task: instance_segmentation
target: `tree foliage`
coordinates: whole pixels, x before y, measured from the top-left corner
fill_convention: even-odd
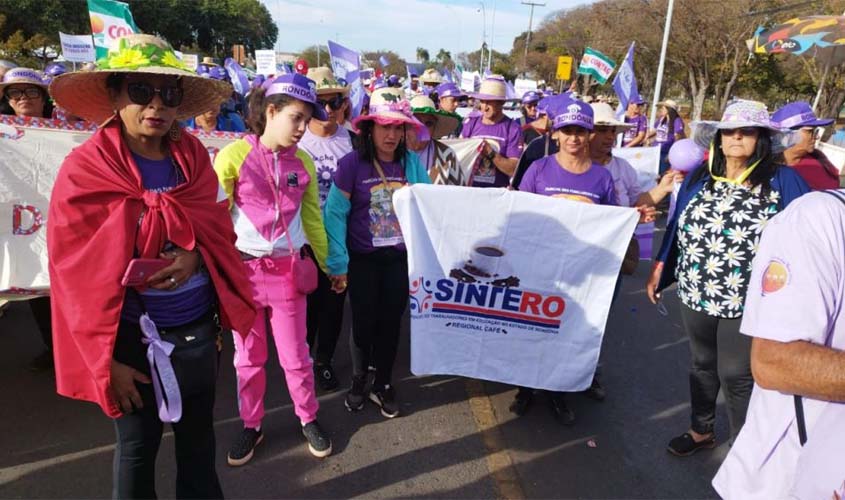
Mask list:
[[[231,54],[231,45],[242,44],[250,54],[256,49],[271,48],[277,39],[278,30],[267,8],[258,0],[127,0],[137,25],[143,32],[159,35],[178,49],[198,50],[204,55],[223,57]],[[21,65],[41,67],[45,61],[39,61],[34,52],[47,46],[59,47],[59,31],[72,34],[91,33],[86,0],[0,0],[0,55]]]

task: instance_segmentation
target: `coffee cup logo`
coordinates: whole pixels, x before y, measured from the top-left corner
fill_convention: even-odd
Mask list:
[[[519,286],[519,278],[514,276],[506,258],[506,251],[495,244],[482,243],[475,246],[461,269],[453,269],[449,276],[465,282],[478,282],[492,284],[496,286],[515,287]]]

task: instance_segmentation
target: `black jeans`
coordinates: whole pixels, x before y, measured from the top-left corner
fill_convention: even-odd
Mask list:
[[[48,350],[52,350],[51,306],[51,296],[32,299],[28,301],[31,312],[38,328],[43,342]]]
[[[689,337],[692,361],[689,375],[691,406],[691,429],[703,435],[714,431],[716,401],[721,387],[724,391],[732,441],[736,438],[745,421],[753,384],[750,360],[751,338],[738,332],[742,318],[732,319],[721,319],[691,309],[681,304],[681,316],[685,331]]]
[[[318,265],[318,288],[307,297],[307,341],[310,351],[314,352],[314,358],[317,364],[331,364],[342,327],[346,291],[339,294],[331,290],[331,283],[327,276]],[[309,254],[313,255],[309,249]]]
[[[180,354],[173,353],[171,359],[180,387],[183,408],[181,420],[173,425],[177,465],[176,486],[176,498],[194,498],[219,499],[223,497],[215,466],[215,439],[213,421],[213,412],[218,361],[218,352],[216,338],[219,327],[211,314],[186,326],[160,332],[163,340],[176,344]],[[152,385],[135,383],[143,399],[143,408],[115,419],[117,442],[113,465],[113,498],[155,498],[155,462],[163,431],[163,422],[159,419]],[[113,358],[150,376],[150,369],[145,356],[146,348],[141,342],[141,333],[138,325],[121,321]]]
[[[383,248],[368,254],[351,254],[348,271],[349,293],[352,312],[353,332],[351,346],[354,377],[365,377],[371,358],[376,369],[374,387],[381,388],[391,382],[393,366],[398,348],[401,320],[407,305],[409,292],[407,253],[393,248]]]

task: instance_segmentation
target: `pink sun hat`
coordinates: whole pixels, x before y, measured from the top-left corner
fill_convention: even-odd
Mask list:
[[[352,122],[355,131],[359,133],[359,124],[364,121],[372,121],[380,125],[404,124],[413,126],[417,134],[418,139],[423,141],[431,139],[426,126],[414,116],[409,102],[405,97],[402,90],[394,87],[385,87],[374,90],[370,98],[369,114],[356,117]]]

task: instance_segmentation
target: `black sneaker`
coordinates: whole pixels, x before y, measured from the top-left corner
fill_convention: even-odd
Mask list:
[[[386,385],[383,389],[370,391],[369,396],[370,401],[379,406],[382,415],[387,418],[394,418],[399,416],[399,409],[395,399],[395,392],[392,386]]]
[[[563,425],[570,426],[574,424],[575,418],[574,412],[566,405],[565,399],[562,394],[552,394],[550,397],[550,408],[556,420]]]
[[[358,378],[353,376],[352,385],[346,396],[344,404],[348,411],[359,411],[363,408],[365,400],[365,395],[366,377],[362,377]]]
[[[308,443],[308,448],[311,454],[316,457],[321,458],[329,456],[332,452],[332,444],[330,439],[324,433],[316,420],[305,425],[302,430],[303,434],[306,438]]]
[[[672,439],[667,446],[667,451],[676,456],[683,457],[689,456],[701,449],[713,449],[716,445],[715,434],[711,434],[702,441],[696,442],[690,433],[683,433],[683,434]]]
[[[325,364],[319,363],[314,365],[315,377],[319,386],[323,391],[328,392],[338,389],[339,383],[330,364]]]
[[[599,401],[603,401],[606,397],[606,391],[600,383],[597,377],[594,376],[590,387],[582,392],[583,395],[594,400]]]
[[[525,415],[533,400],[533,390],[525,387],[519,387],[518,391],[512,403],[509,408],[509,411],[519,416]]]
[[[239,436],[230,450],[227,459],[229,465],[234,466],[240,466],[245,464],[250,461],[253,456],[255,448],[263,441],[263,431],[250,428],[244,428],[242,432]]]

